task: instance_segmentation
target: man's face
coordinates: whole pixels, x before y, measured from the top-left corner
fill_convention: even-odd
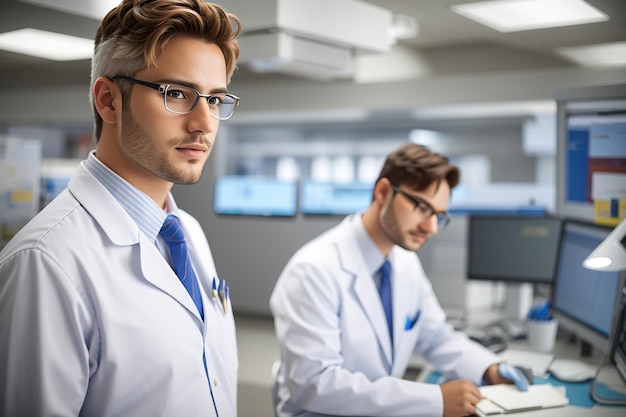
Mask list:
[[[400,193],[394,193],[390,188],[389,193],[381,210],[380,219],[381,228],[386,237],[394,244],[411,251],[416,251],[427,241],[429,237],[437,233],[437,220],[435,215],[428,217],[415,208],[415,203]],[[440,184],[434,183],[425,190],[419,192],[409,189],[406,185],[400,186],[401,190],[430,204],[437,213],[446,211],[450,195],[450,188],[446,181],[442,181]]]
[[[176,114],[164,109],[164,95],[148,87],[134,84],[128,105],[124,110],[118,138],[121,157],[129,159],[127,166],[132,172],[126,173],[125,177],[150,179],[156,177],[176,184],[192,184],[198,182],[213,146],[220,122],[211,116],[209,106],[206,99],[201,98],[192,111],[187,114]],[[134,78],[155,83],[174,83],[192,87],[204,94],[208,94],[226,91],[226,73],[224,56],[218,46],[199,40],[186,37],[175,37],[168,42],[158,60],[157,67],[142,70],[134,74]]]

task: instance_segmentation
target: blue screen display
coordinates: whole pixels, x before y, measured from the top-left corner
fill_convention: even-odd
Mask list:
[[[300,202],[301,213],[308,214],[339,215],[345,215],[354,213],[367,208],[371,202],[374,183],[355,182],[345,183],[321,182],[308,180],[302,183]]]
[[[570,222],[565,222],[563,231],[558,262],[553,299],[553,307],[576,321],[608,338],[611,331],[613,315],[616,306],[615,301],[621,291],[620,285],[620,272],[595,271],[584,268],[582,264],[584,260],[602,241],[611,232],[609,228],[589,224]]]
[[[617,186],[608,183],[604,189],[594,189],[594,176],[598,176],[595,183],[606,183],[611,178],[616,182],[623,181],[626,176],[626,111],[601,111],[594,113],[585,113],[569,115],[567,120],[565,150],[566,159],[565,172],[565,197],[566,201],[577,203],[593,203],[594,199],[606,193]],[[618,195],[606,197],[621,197]]]
[[[297,209],[297,183],[293,181],[282,181],[271,178],[247,176],[221,176],[216,179],[214,197],[214,210],[217,214],[261,216],[277,216],[288,217],[295,216]]]

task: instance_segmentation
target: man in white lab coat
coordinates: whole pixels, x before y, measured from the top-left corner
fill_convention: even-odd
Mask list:
[[[124,0],[104,18],[96,34],[90,97],[95,116],[97,147],[78,168],[67,188],[10,241],[0,254],[0,416],[236,416],[236,392],[238,361],[234,322],[225,284],[219,279],[206,238],[197,220],[178,208],[170,192],[172,185],[197,183],[213,146],[220,121],[230,117],[239,99],[226,91],[240,51],[237,42],[241,27],[237,17],[204,0]],[[188,256],[176,255],[160,232],[166,218],[182,225],[182,237],[175,244],[186,240]],[[213,287],[224,291],[214,297]],[[177,277],[178,265],[186,269]]]
[[[523,390],[527,385],[520,371],[507,365],[498,365],[498,356],[450,328],[415,252],[449,221],[447,210],[451,190],[459,181],[459,170],[445,158],[420,145],[406,144],[389,155],[375,184],[371,204],[364,212],[357,213],[302,247],[287,264],[277,282],[270,300],[280,351],[281,363],[276,380],[276,411],[278,416],[406,416],[453,417],[473,414],[481,396],[477,386],[483,383],[501,383],[514,381]],[[415,382],[402,379],[413,354],[421,354],[449,381],[439,385]],[[381,267],[387,260],[390,266],[389,318],[385,310]]]

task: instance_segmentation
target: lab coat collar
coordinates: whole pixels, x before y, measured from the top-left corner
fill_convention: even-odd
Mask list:
[[[68,189],[80,203],[91,215],[102,228],[103,232],[109,237],[114,244],[122,246],[137,244],[139,241],[139,229],[137,225],[117,201],[109,192],[85,167],[83,161],[80,165],[77,171],[68,184]]]
[[[107,189],[81,164],[77,171],[68,184],[68,189],[76,199],[91,215],[107,237],[116,245],[121,246],[138,245],[139,249],[141,271],[144,278],[185,306],[202,323],[200,316],[195,305],[176,275],[154,243],[149,241],[147,237],[141,233],[138,226]],[[205,298],[202,305],[206,304]]]

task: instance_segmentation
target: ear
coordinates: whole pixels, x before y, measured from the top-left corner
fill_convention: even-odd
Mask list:
[[[388,195],[394,191],[391,188],[389,180],[386,178],[382,178],[377,181],[374,187],[373,194],[374,199],[379,205],[383,205]]]
[[[105,77],[99,77],[94,83],[92,88],[93,98],[95,108],[103,120],[104,123],[111,124],[116,123],[122,108],[122,104],[121,93],[117,85],[111,80]]]

